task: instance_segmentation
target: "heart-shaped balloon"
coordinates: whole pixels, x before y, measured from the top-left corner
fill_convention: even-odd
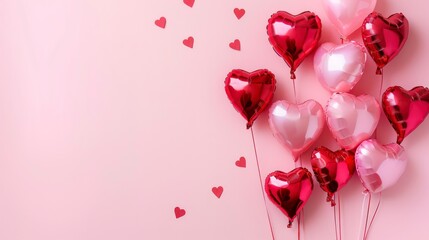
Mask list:
[[[363,46],[356,42],[352,41],[341,45],[336,45],[332,43],[325,43],[320,46],[316,52],[314,58],[314,67],[316,75],[318,79],[324,87],[332,92],[347,92],[351,90],[362,77],[366,61],[366,52]]]
[[[388,17],[387,19],[377,12],[373,12],[365,18],[361,28],[363,41],[367,49],[369,54],[374,60],[377,65],[377,74],[381,74],[382,68],[394,58],[400,51],[404,45],[408,37],[409,29],[409,23],[405,16],[401,13],[396,13]]]
[[[429,113],[429,89],[421,86],[416,87],[408,91],[399,86],[394,86],[389,88],[382,94],[382,106],[385,114],[393,127],[397,133],[397,143],[400,144],[406,136],[407,136],[421,124]]]
[[[247,121],[247,128],[250,128],[255,120],[267,107],[270,103],[273,97],[276,86],[275,76],[269,71],[265,69],[261,69],[250,73],[240,69],[233,69],[227,76],[225,80],[225,90],[228,97],[234,107]]]
[[[329,100],[326,109],[327,124],[331,132],[338,143],[341,147],[347,150],[355,149],[361,142],[371,137],[371,136],[375,130],[380,118],[380,107],[375,98],[369,95],[362,95],[358,97],[348,93],[334,93]]]
[[[318,16],[311,12],[307,11],[297,15],[293,15],[284,11],[279,11],[271,16],[271,17],[268,21],[267,32],[269,41],[273,47],[274,51],[281,57],[282,57],[291,69],[291,79],[295,79],[295,75],[294,73],[297,67],[301,64],[305,57],[309,55],[316,47],[321,35],[321,22]]]
[[[370,139],[361,143],[361,144],[357,149],[355,155],[356,171],[364,187],[371,192],[376,193],[382,191],[396,183],[405,170],[407,163],[407,158],[403,147],[395,143],[388,144],[383,146],[374,139]]]
[[[324,8],[329,19],[334,25],[343,38],[346,38],[352,33],[360,27],[363,21],[374,9],[377,1],[375,0],[322,0],[322,5]]]
[[[345,186],[352,176],[355,171],[354,152],[345,150],[340,150],[333,152],[327,148],[322,146],[315,149],[312,154],[311,161],[312,168],[316,178],[319,183],[321,188],[327,193],[327,197],[326,201],[331,202],[331,206],[335,206],[335,202],[333,198],[334,193],[340,190],[344,186]]]
[[[295,160],[296,161],[299,156],[309,148],[320,135],[323,129],[325,120],[324,117],[324,112],[322,106],[314,100],[310,100],[298,105],[283,100],[273,103],[269,110],[269,125],[274,135],[280,143],[290,150]]]
[[[288,227],[290,228],[294,219],[300,212],[308,200],[313,190],[313,182],[311,173],[306,168],[298,167],[288,173],[277,171],[271,173],[266,177],[265,186],[265,190],[270,200],[288,217],[289,221]]]

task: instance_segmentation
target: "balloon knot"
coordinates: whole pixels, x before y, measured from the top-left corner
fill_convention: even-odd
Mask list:
[[[252,127],[252,123],[248,122],[246,125],[246,129],[248,129]]]
[[[295,76],[294,70],[292,70],[290,71],[291,77],[289,77],[293,80],[297,79],[296,78],[296,74]]]
[[[376,74],[378,75],[382,75],[382,69],[379,67],[377,67]]]
[[[292,221],[288,221],[290,222],[288,223],[287,228],[291,228],[292,226]]]

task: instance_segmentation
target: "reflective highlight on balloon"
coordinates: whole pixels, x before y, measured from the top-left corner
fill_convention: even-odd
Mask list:
[[[327,193],[327,197],[326,201],[331,202],[331,206],[335,206],[335,202],[333,198],[333,195],[348,183],[355,171],[354,152],[345,150],[340,150],[333,152],[327,148],[322,146],[315,149],[312,154],[311,158],[311,162],[312,168],[316,178],[319,183],[322,190]]]
[[[369,54],[373,59],[377,65],[377,74],[382,74],[381,69],[397,56],[407,40],[409,31],[409,23],[405,16],[401,13],[396,13],[388,17],[387,19],[377,12],[372,12],[364,21],[361,28],[363,41],[367,49]]]
[[[332,92],[348,92],[354,87],[361,78],[364,71],[366,60],[366,52],[364,47],[358,43],[353,41],[340,45],[336,45],[332,43],[325,43],[320,46],[316,52],[314,58],[314,67],[316,75],[322,86]]]
[[[327,124],[331,132],[338,143],[341,147],[347,150],[355,149],[361,142],[371,137],[376,128],[379,121],[381,109],[378,103],[374,97],[369,95],[362,95],[358,97],[348,93],[334,93],[329,100],[326,109]]]
[[[421,86],[416,87],[408,91],[399,86],[394,86],[389,88],[382,94],[382,106],[385,114],[391,124],[397,133],[397,143],[400,145],[404,138],[412,132],[422,123],[429,113],[429,89]]]
[[[288,217],[289,221],[288,227],[290,228],[294,219],[300,212],[308,200],[313,190],[313,182],[311,174],[306,168],[299,167],[288,173],[277,171],[271,173],[266,177],[265,186],[265,190],[270,200]]]
[[[360,27],[363,21],[374,9],[376,5],[377,0],[322,0],[322,4],[329,19],[344,39],[346,38]]]
[[[274,74],[265,69],[257,70],[250,73],[240,69],[233,69],[227,76],[225,80],[225,91],[234,108],[247,120],[247,128],[250,128],[258,116],[265,110],[272,100],[276,87],[276,82]]]
[[[403,148],[403,147],[395,143],[384,145],[382,145],[374,139],[365,141],[357,148],[355,156],[356,168],[357,173],[364,187],[369,191],[373,193],[380,192],[394,185],[405,171],[407,163],[407,157]]]
[[[311,12],[306,11],[297,15],[293,15],[284,11],[279,11],[271,16],[271,17],[268,21],[267,32],[269,41],[273,47],[274,51],[281,57],[283,58],[290,68],[291,79],[295,79],[295,71],[297,68],[310,53],[316,48],[321,35],[321,21],[318,16]]]
[[[299,105],[287,102],[288,101],[278,101],[273,103],[269,110],[268,117],[269,115],[269,125],[274,135],[281,144],[291,151],[295,161],[297,160],[299,156],[309,148],[320,135],[323,129],[325,120],[323,108],[319,103],[313,100],[309,100]]]

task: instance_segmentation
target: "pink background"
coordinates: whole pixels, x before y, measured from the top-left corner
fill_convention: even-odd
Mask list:
[[[245,122],[231,106],[223,90],[225,76],[233,67],[249,70],[268,68],[277,75],[278,85],[275,99],[293,100],[293,92],[286,65],[274,52],[268,42],[265,30],[268,17],[279,9],[295,13],[310,10],[318,14],[324,23],[322,41],[340,42],[318,0],[271,0],[267,1],[243,0],[196,1],[192,9],[179,0],[61,0],[1,0],[0,8],[0,239],[10,240],[171,239],[271,239],[259,185],[250,132],[245,129]],[[427,154],[429,121],[427,120],[402,143],[409,155],[409,165],[400,182],[383,193],[382,205],[369,239],[427,239],[429,235],[426,225],[429,199]],[[427,27],[427,8],[421,0],[397,1],[380,0],[375,9],[387,16],[395,12],[403,12],[409,20],[411,28],[408,41],[400,54],[385,69],[385,87],[398,84],[408,89],[418,85],[427,85],[429,42]],[[263,176],[274,170],[290,171],[294,166],[291,156],[273,137],[267,124],[267,117],[264,113],[254,125]],[[316,184],[312,196],[305,209],[305,239],[334,239],[333,210],[325,201],[325,195]],[[355,176],[342,192],[343,239],[358,239],[363,194],[359,180]],[[312,98],[324,105],[329,95],[314,77],[311,55],[297,70],[297,88],[299,101]],[[369,59],[365,76],[352,92],[378,95],[379,82],[374,63]],[[287,219],[269,202],[269,209],[277,239],[296,239],[296,223],[293,229],[286,229]],[[380,142],[386,143],[394,141],[395,135],[383,114],[379,129]],[[315,145],[323,145],[335,149],[336,145],[326,128],[323,135]],[[181,41],[189,36],[195,37],[194,49],[186,48]],[[154,21],[162,16],[168,18],[165,30],[154,25]],[[234,163],[241,155],[247,159],[247,168],[237,168]],[[241,51],[231,50],[228,45],[235,39],[241,39]],[[210,190],[216,186],[224,186],[222,197],[217,199]],[[237,7],[246,9],[246,13],[239,21],[232,12]],[[176,220],[174,213],[176,205],[186,210],[186,215]],[[303,155],[304,165],[308,166],[309,153]],[[356,33],[352,38],[362,41]]]

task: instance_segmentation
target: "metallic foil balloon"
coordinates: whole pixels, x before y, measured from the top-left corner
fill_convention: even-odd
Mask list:
[[[299,105],[283,101],[278,101],[272,104],[269,110],[268,117],[269,115],[269,125],[274,135],[281,144],[290,150],[296,161],[299,156],[308,149],[321,134],[324,126],[325,118],[322,106],[317,102],[313,100],[309,100]]]
[[[403,148],[403,147],[395,143],[384,145],[382,145],[374,139],[370,139],[361,143],[361,145],[356,149],[355,157],[356,171],[364,187],[371,192],[374,193],[380,192],[393,185],[397,182],[405,170],[407,163],[407,157]]]
[[[404,138],[416,129],[425,119],[429,112],[429,89],[421,86],[416,87],[408,91],[398,86],[389,87],[382,95],[382,106],[386,116],[397,133],[397,143],[400,145]]]
[[[321,2],[330,21],[331,21],[343,38],[346,38],[352,33],[360,27],[363,21],[374,9],[377,1],[375,0],[322,0]]]
[[[306,168],[298,167],[288,173],[277,171],[271,173],[266,177],[265,186],[265,190],[270,200],[288,217],[289,221],[288,227],[290,228],[294,219],[300,212],[308,200],[313,190],[313,182],[311,173]]]
[[[228,97],[234,107],[247,121],[247,128],[250,128],[255,120],[267,107],[270,103],[273,97],[276,86],[275,76],[269,71],[265,69],[257,70],[251,73],[238,69],[233,69],[227,76],[225,80],[225,90]]]
[[[310,53],[316,48],[321,35],[321,22],[318,16],[311,12],[307,11],[297,15],[293,15],[287,12],[279,11],[271,16],[271,17],[268,21],[267,32],[269,41],[273,47],[274,51],[281,57],[282,57],[291,69],[290,71],[291,75],[291,79],[295,79],[295,75],[294,73],[297,68]]]
[[[356,42],[352,41],[341,45],[336,45],[332,43],[325,43],[320,46],[316,52],[314,58],[314,67],[317,78],[325,88],[332,92],[348,92],[354,87],[361,78],[364,71],[366,60],[366,52],[364,46]]]
[[[373,59],[377,65],[377,74],[382,74],[381,69],[391,61],[400,51],[404,45],[408,37],[409,29],[409,23],[405,16],[401,13],[396,13],[390,16],[386,19],[380,13],[372,12],[364,21],[361,28],[363,41],[367,49],[369,54]]]
[[[347,150],[351,150],[354,149],[363,141],[370,138],[375,130],[379,121],[381,109],[374,96],[364,95],[357,97],[351,94],[345,93],[334,93],[329,100],[326,109],[327,124],[331,132],[338,143],[341,147]]]
[[[327,193],[327,197],[326,201],[331,202],[331,206],[335,206],[335,202],[333,198],[333,195],[348,183],[355,171],[355,167],[354,152],[345,150],[340,150],[333,152],[327,148],[322,146],[315,149],[312,154],[311,159],[311,164],[316,178],[319,183],[321,188]]]

